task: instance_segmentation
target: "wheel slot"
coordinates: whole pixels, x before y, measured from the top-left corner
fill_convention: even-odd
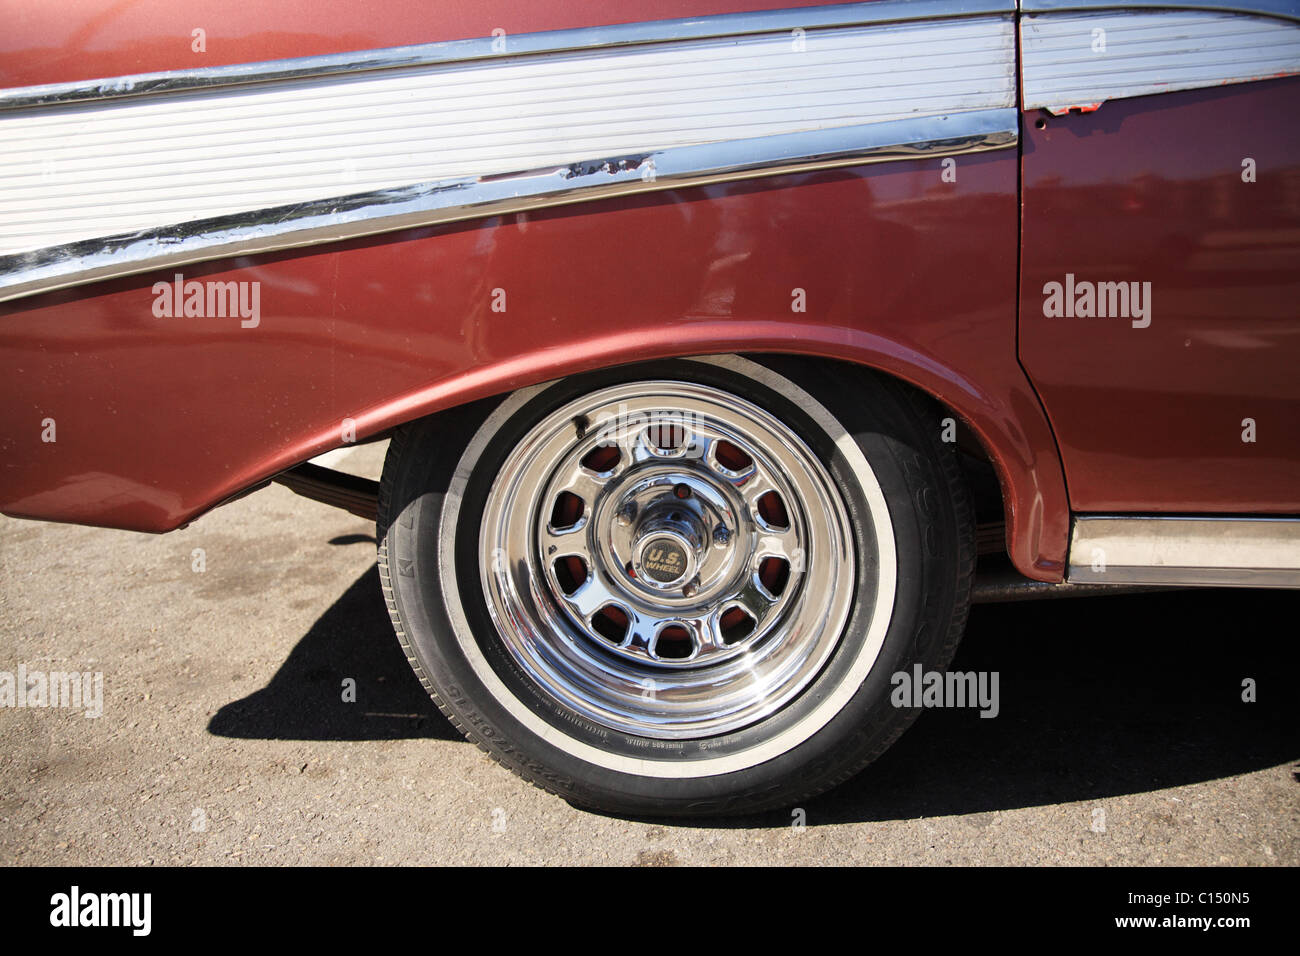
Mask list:
[[[790,573],[790,566],[788,561],[783,558],[772,556],[763,559],[759,567],[759,577],[765,589],[774,596],[780,596],[788,584]]]
[[[612,643],[619,644],[624,640],[628,632],[629,620],[627,613],[621,608],[616,605],[607,605],[596,612],[593,616],[591,621],[593,629],[604,638]]]
[[[715,459],[723,468],[735,473],[741,473],[747,471],[753,464],[753,458],[732,443],[725,440],[719,440],[715,446],[714,455]]]
[[[787,510],[781,496],[775,491],[768,491],[760,497],[757,503],[758,514],[765,524],[775,529],[789,529],[789,520]]]
[[[554,503],[551,518],[551,527],[556,530],[563,530],[575,527],[584,514],[585,508],[583,500],[571,492],[564,491],[559,493]]]
[[[600,445],[588,452],[581,460],[583,467],[600,474],[604,474],[610,472],[617,466],[621,459],[622,453],[617,445]]]
[[[651,425],[647,431],[647,436],[651,445],[661,452],[672,453],[685,446],[687,439],[687,431],[682,425],[670,423],[657,423]]]
[[[659,632],[655,647],[655,652],[658,657],[665,659],[684,659],[690,657],[693,649],[693,642],[690,632],[684,627],[680,625],[670,625],[665,627]]]
[[[565,596],[571,595],[588,580],[588,569],[585,561],[580,556],[570,555],[558,558],[553,566],[557,582]]]
[[[748,612],[739,606],[734,606],[723,612],[719,619],[719,629],[724,643],[730,645],[744,639],[752,633],[756,626],[756,622]]]

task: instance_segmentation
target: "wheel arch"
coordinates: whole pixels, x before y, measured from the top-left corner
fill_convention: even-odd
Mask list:
[[[842,363],[891,377],[926,394],[973,434],[997,474],[1002,493],[1008,555],[1023,574],[1041,581],[1061,581],[1068,538],[1069,511],[1062,471],[1050,427],[1022,372],[1016,381],[985,383],[889,339],[855,329],[800,326],[796,332],[787,323],[745,323],[743,334],[718,323],[590,338],[581,347],[525,355],[471,369],[351,415],[358,440],[376,437],[401,425],[452,408],[558,378],[643,360],[731,353],[782,354]],[[342,444],[336,429],[326,433],[306,436],[258,468],[251,484]]]

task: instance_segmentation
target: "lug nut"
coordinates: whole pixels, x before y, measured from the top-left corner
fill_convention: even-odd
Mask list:
[[[635,517],[636,513],[636,505],[632,502],[628,502],[617,512],[617,519],[621,524],[626,525],[631,523]]]
[[[715,529],[713,536],[715,544],[719,546],[725,546],[731,541],[731,533],[729,529],[723,526],[720,526]]]
[[[692,491],[688,484],[683,483],[679,483],[673,488],[675,496],[679,499],[686,499],[691,497]]]
[[[693,596],[697,591],[697,586],[694,582],[690,582],[683,587],[682,592],[684,597],[689,598]]]

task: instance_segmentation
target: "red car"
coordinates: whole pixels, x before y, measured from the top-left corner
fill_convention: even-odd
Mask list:
[[[635,7],[544,2],[211,5],[64,0],[10,10],[0,44],[0,511],[15,516],[163,533],[272,480],[378,520],[380,577],[398,635],[424,685],[464,734],[520,775],[581,805],[640,814],[734,813],[796,803],[853,775],[892,743],[928,702],[916,690],[950,662],[972,599],[1155,585],[1300,586],[1300,4],[1293,0],[892,0],[836,5],[790,0],[645,0]],[[392,439],[379,485],[305,463],[331,448]]]

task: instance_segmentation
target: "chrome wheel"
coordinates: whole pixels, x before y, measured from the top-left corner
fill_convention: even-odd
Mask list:
[[[677,739],[713,736],[741,730],[787,705],[814,679],[836,649],[855,598],[856,560],[846,507],[825,467],[798,436],[765,410],[720,388],[683,381],[648,381],[611,386],[570,402],[539,420],[507,456],[488,492],[479,539],[480,575],[490,614],[508,655],[552,698],[595,724],[638,736]]]
[[[974,561],[973,517],[953,449],[941,440],[941,409],[904,385],[839,364],[791,357],[721,355],[647,361],[540,384],[414,422],[393,434],[380,487],[378,571],[396,631],[417,674],[454,725],[505,767],[580,806],[636,815],[731,815],[796,805],[845,780],[879,755],[915,720],[921,708],[898,706],[893,689],[899,672],[942,670],[951,658],[964,622]]]

